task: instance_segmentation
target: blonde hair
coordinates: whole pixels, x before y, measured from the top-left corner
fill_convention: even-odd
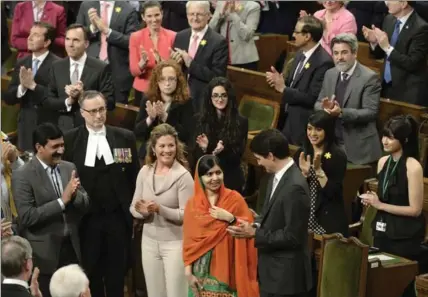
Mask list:
[[[145,162],[146,165],[153,166],[157,159],[154,149],[159,138],[163,136],[170,136],[174,137],[176,145],[176,154],[175,159],[183,166],[189,171],[189,165],[186,157],[185,146],[178,138],[178,134],[175,128],[168,124],[164,123],[157,126],[152,130],[150,134],[150,138],[147,143]]]

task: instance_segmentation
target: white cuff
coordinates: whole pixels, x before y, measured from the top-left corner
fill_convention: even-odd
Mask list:
[[[149,116],[146,118],[146,122],[147,126],[150,126],[153,122],[153,121]]]
[[[372,50],[376,50],[375,49],[378,44],[376,43],[370,43],[370,46]]]
[[[109,37],[112,31],[111,27],[110,29],[109,27],[108,34],[107,32],[106,36]]]
[[[388,58],[394,49],[394,47],[390,46],[389,47],[385,52],[387,56]]]
[[[67,102],[68,98],[66,98],[65,101],[66,111],[69,112],[71,111],[72,107],[72,105],[69,105]]]
[[[58,198],[57,200],[60,205],[63,211],[64,209],[65,211],[65,205],[61,198]]]
[[[20,84],[18,87],[17,94],[17,98],[19,98],[23,97],[26,93],[27,89],[25,88]]]

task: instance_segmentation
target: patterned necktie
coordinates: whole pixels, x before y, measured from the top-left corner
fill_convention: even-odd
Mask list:
[[[79,80],[79,71],[78,67],[79,65],[78,63],[74,63],[74,70],[71,76],[71,83],[74,84]]]
[[[392,77],[390,63],[389,58],[388,56],[385,62],[384,79],[386,83],[390,83],[392,81]],[[397,20],[396,22],[394,31],[391,37],[390,44],[391,46],[395,46],[395,45],[397,42],[400,31],[400,29],[401,21]]]
[[[188,53],[191,58],[193,59],[195,57],[197,50],[198,46],[197,42],[198,40],[198,36],[199,35],[195,34],[192,36],[192,40],[189,51]]]
[[[292,87],[294,84],[295,79],[300,72],[301,72],[304,65],[304,62],[306,58],[307,57],[303,54],[301,54],[300,59],[299,57],[298,63],[296,67],[296,69],[293,75],[293,80],[291,84]]]
[[[35,77],[38,70],[39,62],[41,62],[37,59],[34,59],[32,65],[32,69],[33,77]]]
[[[107,44],[107,38],[106,34],[101,33],[101,43],[99,57],[100,60],[105,61],[108,59]],[[103,7],[101,15],[102,20],[108,27],[109,22],[108,21],[108,9],[110,4],[105,1],[103,3]]]

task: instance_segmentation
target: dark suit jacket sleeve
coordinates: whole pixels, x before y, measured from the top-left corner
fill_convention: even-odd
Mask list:
[[[243,117],[242,117],[240,121],[240,125],[239,138],[238,142],[236,143],[238,147],[234,148],[229,145],[229,147],[226,143],[223,151],[219,153],[219,157],[224,160],[228,163],[229,161],[234,162],[241,159],[244,153],[248,136],[248,119]]]
[[[342,120],[345,124],[352,123],[366,123],[374,121],[377,119],[378,111],[379,111],[380,99],[381,85],[379,76],[377,74],[373,74],[366,84],[362,93],[361,108],[356,109],[354,108],[342,108]]]
[[[211,68],[206,65],[202,63],[198,63],[197,61],[193,60],[190,65],[188,69],[188,73],[196,78],[200,80],[208,83],[215,77],[226,77],[227,67],[229,52],[227,43],[225,39],[223,39],[218,42],[218,45],[215,46],[214,51],[212,58],[212,66]]]
[[[307,213],[307,208],[304,204],[304,199],[301,198],[307,195],[305,191],[301,186],[293,185],[284,195],[286,195],[286,200],[282,203],[285,221],[285,226],[283,229],[275,230],[274,231],[265,229],[262,227],[256,230],[255,237],[255,245],[257,248],[278,249],[295,249],[302,246],[303,242],[302,239],[307,236],[308,221],[302,219],[302,214]]]
[[[33,189],[31,184],[26,177],[26,173],[19,171],[15,171],[12,175],[12,192],[15,199],[19,220],[19,224],[21,228],[30,228],[40,224],[44,224],[53,217],[60,216],[63,211],[58,201],[56,200],[51,201],[37,207],[33,191]]]
[[[149,127],[146,122],[146,120],[148,116],[146,109],[146,103],[148,99],[143,95],[142,99],[140,103],[140,109],[136,119],[136,125],[135,123],[134,133],[136,137],[143,140],[147,139],[147,137],[153,128],[156,123],[154,123],[158,120],[156,118]]]
[[[313,108],[316,101],[321,90],[324,78],[326,71],[334,66],[333,62],[329,61],[324,63],[317,68],[314,72],[309,88],[305,93],[297,89],[293,88],[285,87],[283,94],[283,103],[291,105],[300,105],[309,108]]]
[[[172,120],[172,116],[168,116],[166,123],[170,124],[172,126],[176,129],[180,139],[187,144],[192,134],[192,130],[193,120],[192,116],[194,114],[192,101],[188,100],[180,106],[179,111],[176,108],[176,111],[180,113],[174,122]]]
[[[112,45],[114,45],[124,49],[128,49],[129,47],[129,41],[131,33],[137,31],[139,25],[138,16],[137,12],[133,9],[132,9],[131,13],[128,15],[126,20],[125,25],[124,33],[117,31],[113,29],[112,30],[108,38],[107,37],[107,42]]]
[[[77,209],[83,214],[88,210],[90,205],[90,201],[88,195],[82,186],[79,186],[79,187],[73,200],[72,201],[72,205]],[[77,173],[77,169],[75,165],[71,163],[73,168],[71,169],[75,171],[77,177],[78,177]]]
[[[406,53],[400,53],[398,50],[394,49],[389,56],[389,60],[392,64],[401,68],[408,72],[418,71],[422,65],[427,63],[428,45],[428,25],[424,25],[412,38],[410,45]]]
[[[330,164],[327,166],[322,165],[323,170],[327,176],[328,180],[324,188],[321,188],[320,192],[322,199],[332,200],[337,199],[342,199],[343,195],[342,191],[343,187],[342,187],[344,179],[346,173],[347,163],[347,157],[340,149],[336,148],[330,152],[332,156],[330,160],[328,160]]]
[[[84,2],[82,2],[79,8],[78,15],[77,13],[76,20],[75,24],[76,23],[80,24],[86,27],[88,34],[89,40],[90,42],[98,40],[98,36],[97,34],[98,32],[93,33],[90,29],[90,24],[88,15],[88,11],[91,7]]]
[[[103,69],[99,78],[100,79],[99,86],[100,84],[100,89],[99,91],[104,95],[107,100],[107,106],[108,110],[113,110],[115,107],[114,87],[113,85],[112,78],[112,74],[110,64],[106,64]],[[119,75],[121,74],[117,74],[115,75]]]
[[[56,83],[56,75],[58,75],[55,70],[55,63],[51,66],[49,74],[50,77],[48,86],[46,94],[43,101],[43,106],[49,109],[56,111],[66,111],[66,109],[65,100],[68,98],[59,98],[58,89],[58,87]],[[62,75],[68,75],[68,72],[64,74],[60,74]]]

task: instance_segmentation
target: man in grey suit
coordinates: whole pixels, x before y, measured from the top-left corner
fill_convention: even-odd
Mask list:
[[[90,33],[89,38],[90,44],[87,50],[89,56],[97,58],[110,64],[112,72],[117,75],[112,75],[115,92],[115,98],[117,102],[124,103],[128,103],[128,98],[134,79],[129,70],[129,36],[139,28],[138,12],[127,1],[83,1],[77,16],[76,22],[86,27]]]
[[[250,148],[260,166],[264,167],[269,175],[266,186],[262,185],[260,189],[266,189],[265,193],[261,190],[259,198],[264,198],[264,204],[260,216],[256,219],[254,224],[239,220],[237,225],[228,227],[229,233],[238,238],[255,237],[255,245],[258,250],[258,277],[261,297],[305,297],[312,287],[311,258],[308,243],[308,224],[310,209],[310,201],[308,183],[290,156],[289,145],[285,136],[278,130],[272,129],[263,131],[256,136],[251,143]]]
[[[80,248],[80,241],[78,235],[78,226],[81,218],[89,206],[89,200],[76,175],[76,168],[74,164],[60,160],[64,152],[64,142],[62,132],[55,124],[45,123],[37,127],[33,133],[34,150],[36,154],[33,159],[12,174],[12,190],[18,213],[18,227],[21,235],[29,241],[33,250],[33,256],[34,264],[40,269],[39,284],[44,297],[50,296],[49,289],[49,282],[52,275],[59,267],[74,263],[79,263],[81,259]]]
[[[377,161],[382,156],[382,150],[376,124],[379,108],[381,87],[380,78],[375,72],[360,64],[357,60],[358,41],[355,35],[351,33],[343,33],[336,36],[331,42],[333,57],[336,67],[327,71],[325,75],[322,88],[315,106],[316,111],[323,109],[330,114],[337,117],[336,126],[336,136],[340,145],[345,150],[348,160],[355,164],[369,164]]]

